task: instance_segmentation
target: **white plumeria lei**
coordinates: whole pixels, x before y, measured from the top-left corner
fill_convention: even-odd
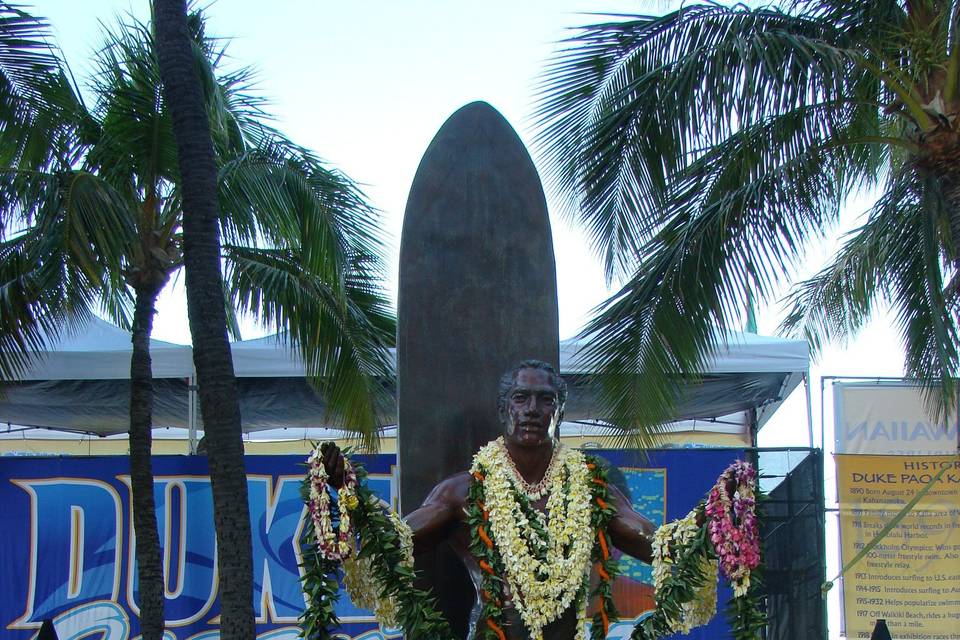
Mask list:
[[[559,459],[550,471],[545,517],[538,513],[539,526],[546,534],[546,539],[542,538],[528,520],[519,501],[520,491],[513,483],[509,455],[501,437],[480,449],[474,458],[471,474],[483,469],[485,501],[492,533],[505,568],[505,578],[512,596],[513,604],[529,632],[532,640],[542,640],[542,629],[568,609],[582,590],[585,576],[589,570],[594,531],[590,524],[591,511],[589,474],[583,455],[560,444],[555,454]],[[540,558],[529,551],[531,547],[546,550]],[[542,581],[537,575],[547,576]]]
[[[577,613],[577,623],[575,640],[587,640],[588,636],[588,629],[587,624],[590,619],[588,615],[590,576],[590,571],[588,567],[583,579],[582,595]]]
[[[383,586],[373,570],[374,556],[361,557],[355,553],[353,557],[345,559],[342,564],[344,572],[343,584],[353,604],[360,608],[373,611],[377,620],[382,626],[394,628],[399,627],[399,607],[395,597],[391,596],[383,597]],[[399,535],[404,559],[401,564],[406,567],[412,569],[414,564],[412,531],[408,524],[404,522],[396,512],[389,510],[388,515]]]
[[[671,553],[671,543],[676,547],[684,546],[695,538],[700,528],[696,523],[697,511],[693,510],[682,519],[665,524],[657,529],[652,542],[653,558],[652,564],[655,593],[660,593],[666,581],[672,573],[673,567],[677,559]],[[717,578],[718,566],[717,561],[702,556],[695,560],[701,564],[701,572],[710,577],[704,585],[698,589],[691,601],[682,603],[679,618],[667,620],[673,632],[688,633],[694,628],[708,623],[716,612],[717,598]]]
[[[354,547],[355,536],[350,512],[358,506],[359,500],[356,494],[357,479],[356,474],[348,459],[344,458],[344,479],[342,487],[338,491],[339,517],[340,521],[338,529],[334,530],[331,514],[331,498],[327,490],[328,476],[323,463],[323,455],[319,444],[308,457],[308,465],[310,481],[310,498],[308,506],[314,526],[315,535],[319,553],[328,560],[342,560],[349,557]]]

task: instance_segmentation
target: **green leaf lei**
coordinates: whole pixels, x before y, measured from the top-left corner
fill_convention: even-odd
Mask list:
[[[426,640],[456,640],[447,622],[436,608],[434,599],[425,591],[414,586],[415,572],[403,564],[404,557],[400,536],[390,519],[382,509],[378,497],[367,487],[367,471],[359,464],[353,462],[357,478],[356,494],[359,500],[357,508],[351,512],[360,540],[360,556],[373,558],[372,568],[381,590],[380,597],[396,597],[399,611],[399,622],[409,637]],[[328,640],[333,637],[331,631],[340,624],[333,609],[339,594],[340,562],[325,560],[318,552],[312,521],[308,518],[303,537],[303,590],[310,600],[299,622],[306,640]],[[306,503],[309,499],[309,477],[301,486],[301,495]]]
[[[303,638],[310,640],[327,640],[332,637],[330,630],[338,624],[334,608],[339,596],[339,583],[337,574],[339,562],[325,559],[320,553],[316,540],[315,528],[311,517],[307,517],[301,541],[301,547],[304,572],[301,578],[303,592],[307,597],[307,605],[299,620]],[[308,505],[310,498],[310,479],[309,474],[300,485],[301,497],[304,503]]]
[[[739,598],[735,597],[728,602],[725,613],[731,625],[732,636],[734,640],[760,640],[767,625],[767,617],[761,606],[763,587],[763,547],[761,543],[760,548],[761,559],[758,566],[751,570],[750,585],[745,595]],[[757,487],[755,491],[755,513],[761,531],[763,531],[764,511],[764,504],[769,497]]]
[[[618,560],[609,553],[610,542],[607,530],[610,522],[616,513],[616,509],[611,502],[606,467],[595,457],[587,456],[587,465],[590,472],[591,494],[593,509],[591,516],[591,525],[596,534],[591,557],[600,579],[590,596],[599,600],[598,612],[594,615],[591,626],[591,640],[601,640],[606,637],[609,628],[619,617],[612,595],[612,583],[620,573]]]
[[[686,544],[670,543],[670,556],[676,559],[670,575],[655,595],[656,607],[653,614],[637,624],[631,636],[631,640],[653,640],[674,633],[670,621],[679,619],[684,604],[693,600],[699,589],[712,579],[716,580],[716,575],[708,575],[704,570],[700,559],[705,556],[712,559],[714,556],[706,526],[700,526],[695,537]],[[700,504],[697,509],[701,514],[704,508]]]

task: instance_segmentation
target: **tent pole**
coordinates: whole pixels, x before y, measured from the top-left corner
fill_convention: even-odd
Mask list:
[[[808,435],[809,445],[810,449],[814,448],[814,435],[813,426],[812,405],[812,401],[810,385],[809,371],[803,374],[803,382],[805,390]]]

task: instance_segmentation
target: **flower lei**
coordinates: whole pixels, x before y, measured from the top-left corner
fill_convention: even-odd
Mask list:
[[[340,561],[350,556],[354,546],[354,532],[350,512],[356,509],[359,501],[356,494],[357,480],[356,473],[349,461],[344,457],[344,484],[338,491],[338,506],[339,526],[334,527],[331,504],[332,500],[328,491],[328,475],[324,467],[321,449],[317,446],[308,458],[309,499],[307,504],[313,523],[318,552],[327,560]]]
[[[376,558],[376,550],[371,555],[365,556],[358,554],[343,560],[343,584],[353,604],[362,609],[371,610],[380,624],[387,627],[399,627],[399,609],[396,596],[389,593],[380,582],[374,569]],[[400,564],[412,572],[414,563],[413,554],[413,534],[409,526],[393,511],[389,511],[387,515],[399,535],[403,558]]]
[[[526,487],[515,479],[509,455],[501,437],[483,447],[475,456],[471,470],[473,478],[468,497],[467,515],[471,533],[471,549],[483,573],[481,589],[483,627],[477,631],[480,637],[503,640],[503,605],[505,589],[533,640],[542,638],[543,628],[575,604],[582,623],[585,618],[590,561],[595,560],[601,580],[594,594],[602,597],[593,637],[604,637],[615,612],[610,594],[610,583],[616,574],[616,561],[610,557],[605,529],[614,511],[607,501],[607,485],[602,467],[573,450],[558,444],[542,484],[547,498],[545,514],[533,508]],[[585,625],[579,624],[577,640],[585,639]]]
[[[304,572],[301,581],[308,602],[300,619],[302,637],[309,640],[334,640],[332,632],[339,624],[334,608],[339,595],[340,560],[334,557],[342,554],[343,580],[354,602],[363,607],[372,609],[384,625],[402,627],[419,640],[454,640],[452,632],[427,593],[414,585],[412,531],[395,513],[385,513],[381,502],[366,484],[366,470],[359,464],[351,464],[344,452],[345,467],[353,477],[352,488],[340,496],[339,503],[348,507],[352,531],[360,532],[349,536],[349,552],[340,547],[340,535],[345,529],[342,518],[335,538],[337,545],[330,554],[329,534],[318,535],[321,526],[327,526],[322,507],[316,510],[319,516],[313,518],[316,506],[325,502],[316,495],[320,488],[327,492],[326,472],[313,470],[318,463],[322,470],[322,453],[319,445],[308,458],[309,471],[301,487],[301,495],[311,514],[304,529],[302,551]]]
[[[655,594],[663,594],[673,573],[673,568],[679,556],[680,549],[689,548],[696,539],[700,529],[696,522],[698,511],[695,509],[682,519],[664,525],[658,528],[654,535],[652,546],[653,552],[653,574]],[[703,583],[694,590],[692,599],[681,603],[675,617],[668,615],[664,616],[672,632],[689,633],[693,628],[707,624],[716,612],[717,594],[717,561],[699,553],[697,560],[701,563],[696,569],[696,573],[704,577]]]
[[[706,506],[701,504],[683,519],[662,526],[655,532],[653,545],[654,557],[653,567],[656,609],[653,615],[640,622],[631,636],[631,640],[650,640],[679,631],[686,633],[694,627],[708,622],[716,607],[716,582],[719,568],[732,583],[734,593],[727,610],[734,638],[738,640],[758,640],[767,620],[759,608],[757,580],[749,580],[760,563],[758,516],[756,512],[756,472],[748,463],[737,461],[721,474],[709,495]],[[727,494],[727,485],[732,483],[737,487],[732,498]],[[706,526],[697,526],[696,521],[703,516],[707,518]]]
[[[730,579],[735,595],[728,605],[727,616],[730,620],[734,640],[752,640],[760,637],[761,630],[766,626],[766,617],[759,606],[760,590],[758,571],[761,561],[758,506],[759,492],[756,486],[757,471],[746,462],[736,461],[722,474],[709,494],[706,509],[710,520],[707,528],[720,561],[721,572]],[[736,487],[731,497],[726,490],[731,483]]]
[[[708,527],[715,551],[720,560],[720,567],[724,574],[731,582],[736,597],[745,596],[749,588],[751,571],[759,565],[760,559],[759,529],[755,511],[756,502],[755,497],[756,471],[747,463],[738,460],[722,474],[708,496],[705,513],[710,517]],[[736,491],[732,497],[727,494],[727,483],[735,483]]]

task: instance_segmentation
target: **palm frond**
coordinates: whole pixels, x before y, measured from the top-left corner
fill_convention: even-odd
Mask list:
[[[918,219],[916,207],[903,207],[908,204],[912,171],[902,170],[890,177],[884,195],[873,205],[864,225],[848,234],[848,239],[832,262],[812,278],[797,284],[787,299],[789,310],[781,326],[783,332],[804,337],[809,342],[814,353],[819,352],[827,342],[851,339],[867,321],[879,302],[890,300],[886,286],[885,274],[891,273],[898,267],[891,262],[897,256],[896,246],[902,242],[900,236],[901,230],[923,223]]]
[[[705,153],[740,130],[813,105],[846,101],[861,108],[851,109],[850,118],[872,113],[874,120],[887,91],[870,70],[859,65],[863,54],[851,47],[844,34],[826,23],[766,8],[727,7],[712,5],[690,5],[661,17],[638,16],[628,21],[587,26],[567,42],[542,81],[536,115],[541,125],[536,139],[544,152],[553,181],[580,206],[580,217],[597,249],[605,258],[608,277],[633,272],[638,250],[665,224],[664,204],[674,177],[685,172]],[[790,152],[788,148],[773,146],[770,156]]]
[[[61,319],[98,308],[123,326],[130,313],[130,280],[139,270],[174,269],[178,266],[182,215],[179,168],[170,115],[164,102],[152,24],[125,17],[107,29],[89,87],[97,102],[88,112],[66,78],[65,68],[52,52],[35,94],[39,108],[29,113],[31,125],[50,124],[50,131],[25,147],[4,146],[4,136],[23,144],[13,127],[3,128],[4,55],[8,52],[0,32],[0,157],[11,160],[0,171],[0,236],[5,259],[0,286],[0,374],[13,376]],[[294,144],[269,125],[264,103],[253,90],[254,72],[248,68],[227,69],[224,43],[206,33],[202,12],[193,12],[187,19],[220,169],[221,227],[233,288],[225,293],[235,331],[234,301],[265,323],[282,330],[299,349],[329,403],[332,420],[360,431],[372,443],[392,371],[385,345],[393,340],[394,320],[380,288],[383,277],[383,235],[379,219],[353,180],[327,167],[309,151]],[[8,13],[25,19],[23,30],[41,42],[46,28],[0,4],[0,30]],[[23,60],[41,45],[29,42],[16,52]]]
[[[608,278],[629,277],[622,290],[601,306],[583,334],[592,343],[582,360],[598,373],[604,417],[622,429],[624,437],[656,437],[659,423],[670,417],[682,383],[699,375],[720,346],[725,329],[738,321],[748,296],[769,297],[780,282],[789,279],[808,240],[826,233],[851,193],[887,182],[887,194],[833,264],[794,293],[788,327],[805,328],[813,342],[851,334],[863,323],[879,295],[893,303],[907,348],[909,373],[944,380],[945,398],[953,397],[956,331],[951,313],[960,285],[942,290],[944,250],[949,245],[948,212],[932,181],[920,190],[917,163],[937,115],[928,105],[935,84],[925,83],[945,62],[955,8],[918,11],[893,0],[795,1],[778,8],[689,4],[662,16],[630,16],[578,29],[548,67],[540,85],[535,115],[539,123],[537,137],[554,183],[567,195],[605,263]]]
[[[102,281],[93,279],[84,270],[77,270],[64,252],[50,247],[55,243],[44,236],[45,242],[37,242],[35,229],[0,244],[0,381],[17,380],[35,360],[38,353],[45,351],[62,332],[67,320],[88,317],[101,301]]]
[[[956,316],[951,311],[956,301],[944,298],[942,253],[944,228],[950,208],[933,176],[927,176],[913,185],[912,201],[900,204],[905,209],[915,209],[919,223],[901,230],[900,240],[893,248],[895,268],[887,275],[897,324],[905,344],[907,375],[929,382],[927,401],[939,418],[956,412],[958,393],[958,332]]]
[[[958,303],[957,291],[944,286],[944,252],[948,206],[933,179],[919,180],[909,168],[892,177],[884,194],[873,207],[866,223],[853,232],[833,263],[812,278],[798,285],[789,298],[791,309],[783,324],[784,330],[805,335],[816,352],[826,341],[851,338],[863,326],[878,303],[883,302],[891,306],[906,350],[906,374],[928,382],[927,402],[939,416],[954,411],[957,399],[957,378],[960,361],[957,350],[958,333],[955,310]]]
[[[368,204],[356,185],[346,176],[326,168],[314,156],[281,138],[273,137],[270,142],[227,161],[220,171],[222,225],[224,236],[229,242],[298,247],[306,269],[314,273],[324,273],[330,278],[341,272],[349,254],[381,256],[384,252],[379,216]],[[376,265],[379,273],[383,272],[382,262],[376,258],[371,266]]]
[[[48,344],[47,335],[55,335],[53,331],[57,323],[55,319],[51,321],[45,305],[33,303],[44,298],[48,283],[38,282],[32,270],[32,261],[23,255],[21,243],[6,241],[0,244],[0,381],[18,380],[31,362],[36,353],[44,350]]]
[[[720,344],[724,331],[738,321],[749,295],[768,296],[775,282],[787,275],[810,235],[818,235],[836,217],[847,186],[870,181],[871,171],[885,163],[887,155],[870,147],[886,145],[871,138],[849,137],[858,127],[832,129],[823,120],[831,105],[814,105],[741,129],[707,151],[675,178],[664,213],[671,217],[641,251],[637,271],[620,292],[604,305],[582,335],[593,344],[583,356],[585,364],[597,372],[604,418],[642,442],[645,429],[656,437],[660,423],[670,418],[682,381],[697,379]],[[791,153],[779,155],[768,151],[771,140]]]
[[[61,60],[54,52],[47,23],[30,15],[15,5],[0,2],[0,81],[5,91],[1,95],[5,98],[27,99],[38,96],[43,85],[53,76],[57,75],[61,70]]]
[[[48,25],[14,5],[0,2],[0,164],[42,170],[57,165],[65,169],[76,156],[75,147],[89,121],[78,94],[69,80],[69,71],[52,43]]]
[[[99,177],[86,171],[74,170],[51,173],[5,169],[0,171],[0,209],[16,211],[22,229],[27,230],[49,250],[56,250],[68,256],[76,268],[89,274],[97,271],[96,263],[120,271],[134,233],[131,223],[128,203]]]
[[[132,201],[141,201],[156,193],[163,181],[174,181],[177,176],[177,160],[171,122],[162,100],[162,85],[150,27],[137,21],[121,21],[105,31],[105,41],[96,58],[97,69],[92,88],[98,99],[95,112],[101,126],[100,137],[86,158],[86,165]]]
[[[345,288],[304,271],[302,257],[292,250],[225,247],[228,263],[227,276],[233,297],[240,309],[267,323],[286,328],[285,338],[298,347],[305,363],[309,379],[321,390],[329,411],[327,418],[331,424],[359,433],[368,447],[376,449],[379,426],[383,425],[383,415],[389,401],[387,386],[393,375],[393,366],[387,350],[393,339],[395,323],[385,299],[379,289],[379,280],[369,276],[364,267],[362,256],[357,256],[345,281]]]
[[[20,309],[26,319],[22,325],[14,322],[13,306],[9,306],[8,330],[42,330],[49,332],[52,328],[28,320],[31,315],[60,320],[99,307],[122,326],[130,314],[131,302],[123,276],[130,244],[134,235],[126,202],[95,175],[81,171],[67,171],[53,174],[31,171],[0,170],[0,208],[17,211],[20,222],[17,232],[6,245],[11,267],[22,270],[21,278],[12,271],[6,276],[11,298],[21,300]],[[25,343],[22,335],[18,340]]]

